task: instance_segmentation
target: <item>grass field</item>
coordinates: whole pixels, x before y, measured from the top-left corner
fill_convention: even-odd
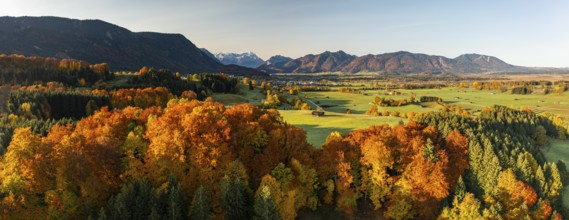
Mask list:
[[[284,120],[289,123],[306,130],[307,132],[307,139],[314,147],[319,148],[331,132],[338,131],[344,135],[353,130],[370,127],[372,125],[389,124],[391,125],[396,124],[400,121],[406,122],[407,119],[389,116],[387,117],[375,117],[359,114],[347,114],[331,112],[326,112],[325,116],[318,117],[312,116],[310,110],[281,110],[280,113]]]
[[[363,92],[368,95],[336,92],[306,92],[310,99],[314,101],[319,101],[321,105],[330,105],[330,108],[324,108],[328,111],[339,112],[344,112],[347,108],[351,109],[356,113],[363,113],[369,109],[369,104],[375,96],[385,97],[395,99],[410,99],[412,92],[416,98],[423,96],[436,96],[442,98],[446,104],[458,105],[464,109],[477,110],[487,106],[491,106],[497,104],[513,108],[523,108],[528,107],[539,113],[545,111],[565,116],[569,116],[569,93],[567,92],[560,96],[556,94],[541,95],[540,94],[517,95],[483,90],[450,88],[444,88],[440,89],[396,90],[405,94],[388,96],[380,95],[385,92],[382,90],[371,90]],[[378,109],[379,112],[384,110],[391,111],[408,112],[413,111],[418,113],[436,110],[432,108],[424,108],[418,105],[408,105],[400,107],[383,107]]]
[[[227,106],[228,106],[245,103],[249,103],[253,105],[261,105],[261,99],[265,99],[266,95],[262,94],[258,88],[255,88],[253,91],[249,90],[247,86],[242,85],[238,94],[228,94],[216,93],[212,95],[213,100],[222,103]]]
[[[549,146],[542,150],[543,153],[547,160],[551,162],[556,162],[560,160],[566,164],[567,165],[569,161],[569,141],[566,140],[562,141],[563,140],[550,139],[549,144]],[[563,203],[567,209],[568,207],[569,209],[569,189],[566,187],[564,187],[563,196],[562,194]]]
[[[370,108],[370,104],[379,91],[366,91],[367,95],[350,93],[334,92],[308,92],[302,93],[307,95],[309,99],[315,102],[319,102],[322,107],[323,105],[325,110],[338,113],[344,113],[347,109],[351,109],[354,114],[363,114]],[[433,109],[425,109],[418,105],[406,105],[408,106],[394,107],[378,107],[378,111],[381,112],[385,110],[390,111],[408,112],[413,111],[418,113],[421,112],[425,112],[435,110]],[[410,98],[401,96],[393,97],[389,96],[392,98],[397,99]],[[329,105],[330,107],[324,107]]]
[[[345,134],[356,129],[366,128],[372,125],[383,124],[394,124],[400,121],[406,122],[407,119],[395,117],[372,117],[363,114],[370,108],[370,104],[376,96],[398,99],[409,99],[412,93],[417,99],[421,96],[436,96],[442,98],[446,104],[458,105],[463,109],[471,110],[474,112],[487,106],[491,106],[496,104],[503,105],[513,108],[523,108],[528,107],[539,113],[545,111],[569,117],[569,92],[560,96],[556,94],[543,95],[539,94],[519,95],[484,90],[449,88],[436,89],[398,90],[405,95],[383,95],[384,90],[374,90],[362,91],[363,94],[337,92],[333,91],[311,92],[301,92],[300,97],[307,96],[310,101],[317,103],[324,108],[326,115],[322,117],[313,117],[310,111],[288,110],[291,106],[285,105],[280,107],[281,114],[286,122],[307,130],[308,141],[316,147],[320,147],[330,133],[336,131]],[[258,89],[251,91],[243,85],[239,94],[213,94],[213,99],[228,106],[243,103],[250,103],[254,105],[260,105],[265,95]],[[398,107],[378,107],[378,112],[387,111],[391,112],[396,111],[403,113],[408,112],[419,113],[439,110],[441,106],[435,103],[422,103],[423,106],[414,104]],[[351,109],[353,114],[345,114],[347,109]]]
[[[564,140],[550,139],[549,142],[549,146],[545,148],[542,152],[543,152],[547,160],[554,162],[556,162],[560,160],[565,163],[569,165],[569,142],[568,140]]]
[[[473,113],[487,106],[497,105],[504,105],[515,109],[528,107],[539,113],[545,111],[558,114],[564,116],[569,116],[569,95],[566,93],[560,96],[556,94],[543,95],[539,94],[517,95],[506,93],[487,91],[483,91],[472,89],[444,88],[440,89],[397,90],[405,95],[391,95],[385,96],[383,90],[373,90],[363,91],[362,94],[335,92],[305,92],[309,99],[320,104],[328,114],[334,113],[339,117],[349,117],[341,120],[322,120],[320,126],[317,122],[303,123],[303,120],[312,121],[304,117],[289,113],[285,113],[285,120],[292,124],[304,126],[313,143],[320,143],[324,141],[327,134],[313,134],[313,132],[325,132],[330,131],[325,129],[317,130],[304,124],[310,124],[317,128],[339,126],[334,123],[343,123],[341,127],[355,129],[365,127],[374,124],[393,123],[402,119],[400,118],[384,117],[371,117],[363,115],[370,107],[370,102],[372,102],[375,96],[385,97],[395,99],[409,99],[413,93],[416,98],[423,96],[434,96],[442,98],[446,104],[457,105],[464,109],[472,110]],[[379,112],[385,111],[412,112],[420,113],[423,112],[436,111],[440,109],[440,105],[433,103],[427,103],[422,106],[413,104],[399,107],[378,107]],[[346,112],[346,109],[351,109],[354,115],[341,114]],[[357,116],[363,117],[366,120],[357,120]],[[319,137],[319,141],[314,140]]]

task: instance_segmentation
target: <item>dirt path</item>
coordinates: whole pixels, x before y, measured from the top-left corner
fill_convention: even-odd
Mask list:
[[[304,99],[309,102],[315,106],[318,108],[316,109],[320,109],[324,110],[322,107],[315,103],[311,100],[309,99]]]

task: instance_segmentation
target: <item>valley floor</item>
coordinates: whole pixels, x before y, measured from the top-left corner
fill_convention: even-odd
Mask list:
[[[337,131],[344,135],[356,129],[366,128],[372,125],[387,124],[392,125],[401,122],[407,122],[406,118],[387,116],[378,117],[365,115],[366,111],[370,108],[370,104],[376,96],[394,99],[410,99],[411,95],[417,99],[422,96],[434,96],[442,98],[446,104],[459,106],[475,115],[486,106],[501,105],[516,109],[529,108],[537,113],[548,112],[558,114],[565,117],[569,116],[569,93],[567,92],[561,95],[553,94],[542,95],[537,92],[526,95],[520,95],[484,90],[453,88],[444,88],[440,89],[397,90],[403,95],[385,95],[385,90],[366,90],[361,93],[347,93],[335,91],[309,92],[301,92],[300,97],[306,96],[312,108],[318,108],[313,103],[320,105],[325,110],[325,117],[316,117],[311,115],[311,111],[305,110],[291,110],[291,105],[285,104],[278,108],[285,121],[306,130],[309,142],[319,149],[331,132]],[[254,105],[260,105],[265,96],[258,88],[252,91],[243,86],[240,94],[213,94],[213,99],[228,106],[244,103],[250,103]],[[435,103],[422,103],[396,107],[378,107],[378,112],[395,112],[404,113],[411,112],[420,113],[440,110],[442,106]],[[346,114],[347,109],[351,110],[353,114]]]

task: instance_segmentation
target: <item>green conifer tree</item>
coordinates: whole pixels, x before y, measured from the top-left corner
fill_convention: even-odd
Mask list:
[[[191,208],[189,214],[190,219],[195,220],[207,220],[212,218],[213,216],[211,204],[211,202],[203,186],[201,186],[195,191],[194,196],[191,204]]]
[[[255,214],[254,219],[259,220],[280,220],[281,218],[278,210],[274,202],[274,200],[271,194],[270,189],[266,184],[261,187],[259,195],[256,197],[254,207]]]
[[[187,204],[182,192],[181,191],[179,184],[171,180],[171,184],[168,191],[168,198],[166,206],[166,218],[171,220],[186,219],[187,215]]]
[[[221,183],[221,205],[225,219],[235,219],[239,220],[250,219],[251,215],[251,191],[248,187],[248,182],[244,166],[238,161],[233,161],[230,165],[228,170]]]

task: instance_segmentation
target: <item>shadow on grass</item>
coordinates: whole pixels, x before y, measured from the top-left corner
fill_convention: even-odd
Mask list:
[[[338,106],[334,107],[328,107],[330,108],[323,107],[324,110],[330,112],[338,113],[341,114],[345,114],[349,108],[350,107],[341,106]],[[352,114],[362,114],[366,112],[364,111],[362,111],[351,109],[352,110]]]
[[[452,104],[457,103],[460,101],[442,101],[447,104]]]
[[[351,104],[346,100],[341,100],[330,98],[332,99],[330,99],[319,97],[315,98],[311,98],[309,99],[316,103],[320,106],[326,111],[328,111],[338,113],[346,113],[347,109],[351,109],[352,106],[353,108],[353,104]],[[351,111],[354,113],[361,113],[361,112],[353,110]]]
[[[338,115],[334,114],[335,115],[329,114],[325,114],[321,116],[314,116],[312,117],[319,118],[330,118],[343,117],[342,115]]]

